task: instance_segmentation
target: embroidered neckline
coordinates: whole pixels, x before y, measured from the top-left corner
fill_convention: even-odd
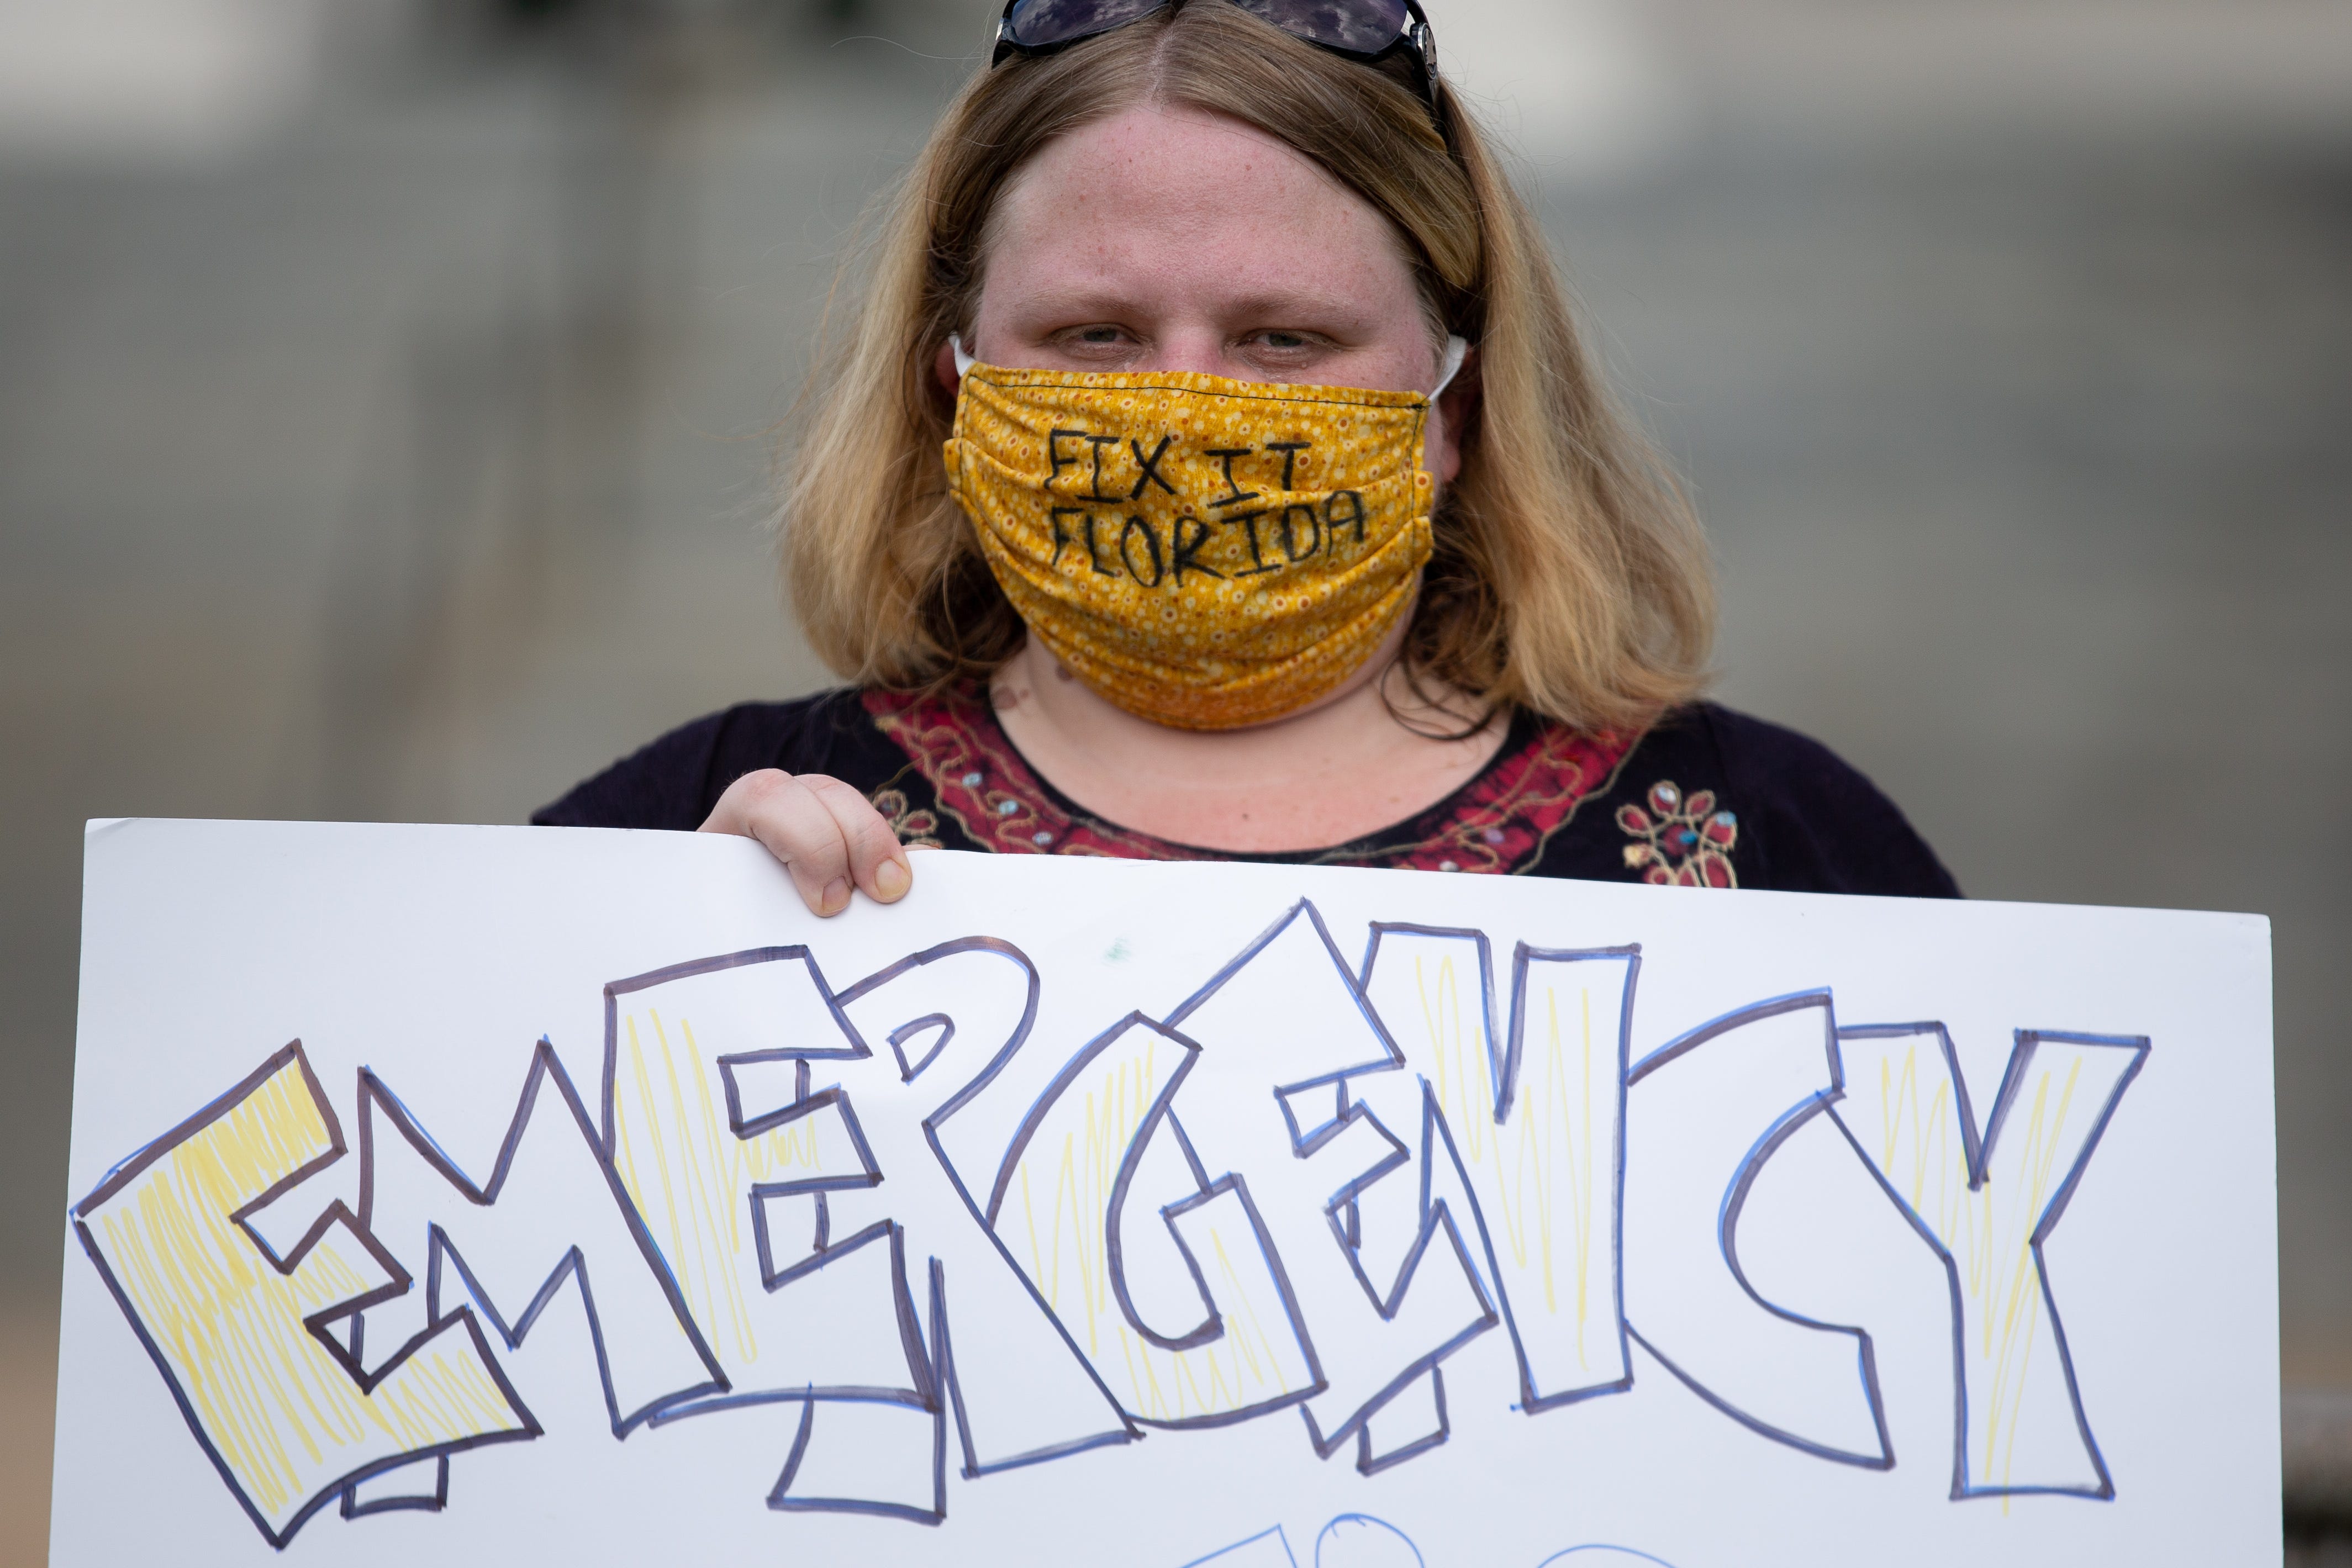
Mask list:
[[[1293,853],[1225,852],[1179,843],[1103,821],[1065,797],[1033,768],[1003,732],[981,688],[968,684],[929,697],[869,689],[859,696],[875,727],[899,747],[932,788],[937,814],[953,821],[971,841],[995,852],[1092,854],[1118,858],[1192,861],[1210,859],[1510,873],[1528,870],[1586,800],[1607,791],[1640,736],[1582,732],[1520,714],[1501,747],[1479,773],[1427,810],[1390,828],[1330,849]],[[927,835],[937,821],[918,826],[910,818],[905,826]]]

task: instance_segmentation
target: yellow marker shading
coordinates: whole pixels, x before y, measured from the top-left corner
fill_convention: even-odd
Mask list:
[[[616,1014],[612,1112],[614,1164],[629,1197],[675,1273],[689,1311],[730,1375],[759,1363],[762,1350],[751,1298],[761,1278],[748,1194],[757,1186],[832,1172],[856,1173],[862,1166],[837,1110],[823,1104],[805,1116],[745,1138],[736,1134],[720,1103],[714,1060],[698,1042],[691,1016],[669,1016],[649,1003]]]
[[[1955,1494],[2052,1490],[2112,1496],[2103,1463],[2088,1440],[2034,1245],[2090,1156],[2094,1142],[2147,1050],[2144,1039],[2021,1032],[1980,1151],[1940,1025],[1841,1030],[1850,1077],[1849,1100],[1841,1112],[1863,1153],[1947,1256],[1959,1310],[1957,1353],[1965,1419]]]
[[[123,1166],[74,1209],[77,1233],[166,1379],[190,1426],[257,1526],[278,1547],[345,1483],[423,1455],[539,1435],[539,1427],[500,1372],[468,1308],[425,1333],[371,1384],[325,1333],[326,1325],[410,1288],[409,1277],[338,1200],[280,1262],[240,1223],[248,1214],[343,1155],[344,1137],[298,1042],[273,1055],[257,1072]]]
[[[1514,967],[1511,1050],[1498,1051],[1491,1038],[1488,965],[1473,934],[1383,930],[1367,987],[1444,1118],[1455,1155],[1476,1199],[1498,1284],[1507,1299],[1530,1386],[1522,1392],[1537,1406],[1623,1378],[1627,1372],[1615,1303],[1616,1186],[1620,1136],[1621,1043],[1631,954],[1620,950],[1567,953],[1524,950]],[[1497,1077],[1516,1055],[1517,1081],[1506,1087]]]
[[[1196,1424],[1265,1406],[1313,1384],[1313,1375],[1292,1331],[1279,1288],[1264,1262],[1265,1246],[1242,1202],[1229,1192],[1187,1206],[1176,1221],[1220,1314],[1218,1334],[1203,1343],[1171,1349],[1135,1331],[1115,1293],[1108,1254],[1108,1228],[1121,1166],[1164,1095],[1171,1056],[1186,1049],[1149,1025],[1126,1028],[1096,1046],[1030,1133],[1013,1166],[997,1227],[1011,1255],[1126,1408],[1142,1421],[1168,1424]]]

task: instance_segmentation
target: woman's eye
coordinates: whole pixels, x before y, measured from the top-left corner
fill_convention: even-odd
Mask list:
[[[1305,334],[1284,331],[1267,331],[1260,335],[1262,344],[1266,348],[1282,350],[1304,349],[1309,345]]]
[[[1121,335],[1119,329],[1114,327],[1103,326],[1084,329],[1076,335],[1077,340],[1092,344],[1113,344],[1118,341]]]

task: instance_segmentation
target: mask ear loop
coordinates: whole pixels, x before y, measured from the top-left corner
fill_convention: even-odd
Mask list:
[[[1470,346],[1465,340],[1457,335],[1449,335],[1436,385],[1428,395],[1433,404],[1456,377],[1465,361]]]
[[[1469,347],[1465,340],[1457,335],[1449,335],[1436,385],[1428,395],[1433,402],[1444,392],[1459,372],[1465,361]],[[968,374],[978,360],[967,351],[962,344],[959,334],[951,334],[948,340],[959,377]]]

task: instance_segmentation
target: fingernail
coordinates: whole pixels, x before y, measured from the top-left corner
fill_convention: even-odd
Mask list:
[[[850,897],[850,885],[845,879],[835,878],[827,884],[823,894],[820,907],[820,914],[828,915],[835,913],[846,905]]]
[[[877,897],[886,902],[896,901],[907,892],[910,880],[909,870],[898,860],[887,860],[875,872],[874,880]]]

